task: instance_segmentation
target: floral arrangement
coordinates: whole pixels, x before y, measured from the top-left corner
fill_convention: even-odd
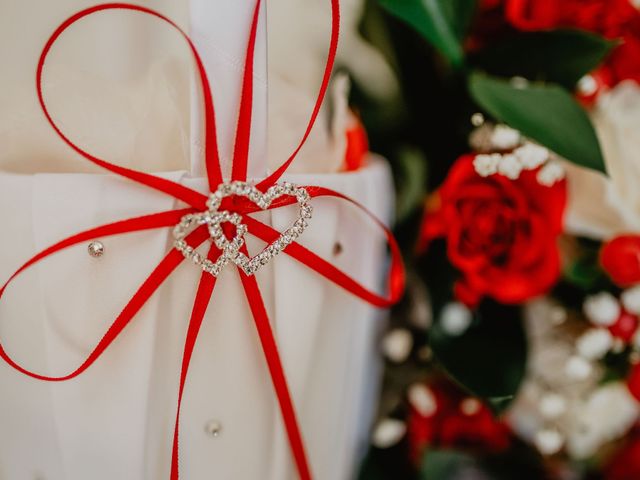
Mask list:
[[[381,343],[386,360],[385,382],[370,450],[360,472],[361,479],[583,479],[628,480],[640,478],[640,174],[640,5],[632,0],[379,0],[368,3],[361,28],[364,36],[379,48],[397,73],[397,85],[390,82],[384,95],[356,81],[353,103],[369,133],[371,148],[391,158],[398,189],[397,227],[409,268],[408,292]]]

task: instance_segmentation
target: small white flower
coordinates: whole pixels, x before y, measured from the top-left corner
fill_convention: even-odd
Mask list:
[[[613,340],[611,350],[613,353],[617,354],[621,353],[625,350],[626,346],[625,342],[622,338],[614,337]]]
[[[544,429],[537,432],[534,439],[535,445],[542,455],[552,455],[558,453],[564,445],[565,440],[562,434],[556,430],[550,429]]]
[[[512,154],[507,154],[502,156],[502,158],[498,165],[498,172],[503,175],[512,180],[517,179],[523,169],[522,165],[516,156]]]
[[[564,169],[560,163],[556,161],[549,161],[539,170],[536,177],[539,183],[544,186],[551,187],[557,182],[565,178],[566,173]]]
[[[529,142],[528,142],[514,150],[514,154],[518,158],[525,169],[532,170],[537,168],[546,162],[549,158],[549,150],[542,146]]]
[[[637,285],[626,290],[622,293],[621,298],[622,303],[625,309],[630,312],[634,314],[640,314],[640,285]]]
[[[567,400],[560,394],[551,392],[546,394],[540,399],[539,410],[543,417],[550,420],[556,419],[565,413],[567,409]]]
[[[512,76],[509,82],[510,82],[511,86],[517,89],[523,89],[528,87],[530,83],[529,80],[521,76]]]
[[[407,394],[409,402],[416,410],[421,415],[425,417],[429,417],[435,414],[437,410],[437,402],[432,390],[423,384],[417,383],[410,387]]]
[[[591,374],[593,369],[592,365],[585,358],[576,355],[569,358],[565,366],[565,372],[568,377],[574,380],[584,380],[588,378]]]
[[[577,340],[576,347],[579,354],[585,358],[591,360],[595,360],[603,358],[611,349],[613,345],[613,337],[609,331],[609,330],[602,328],[592,328],[583,333]]]
[[[586,95],[592,95],[596,93],[598,88],[597,82],[593,76],[588,74],[579,79],[577,85],[577,89],[581,94]]]
[[[491,144],[496,148],[500,150],[506,150],[514,148],[520,144],[521,137],[520,132],[505,125],[496,125],[491,136]]]
[[[373,432],[372,439],[372,443],[375,447],[383,449],[391,447],[396,444],[402,439],[406,432],[406,427],[405,423],[399,420],[390,418],[385,418],[377,424]]]
[[[460,410],[464,415],[468,416],[472,416],[477,414],[482,410],[482,404],[477,398],[469,397],[465,399],[460,403]]]
[[[472,321],[472,313],[466,306],[458,302],[453,302],[446,304],[441,313],[440,322],[441,329],[450,336],[458,336],[463,334],[469,327]]]
[[[587,297],[583,305],[583,310],[585,315],[589,321],[598,326],[612,326],[617,320],[621,313],[621,308],[617,299],[611,294],[607,292],[601,292],[597,294]]]
[[[382,342],[382,349],[385,356],[391,361],[395,363],[401,363],[407,359],[413,346],[413,336],[409,330],[401,328],[396,328],[387,333]]]
[[[485,118],[483,114],[479,112],[475,112],[471,117],[471,124],[475,127],[481,127],[485,122]]]
[[[500,154],[495,153],[493,154],[479,154],[474,158],[473,165],[476,172],[482,177],[487,177],[494,174],[498,172],[498,165],[501,158]]]

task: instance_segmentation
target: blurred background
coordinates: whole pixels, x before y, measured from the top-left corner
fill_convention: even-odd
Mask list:
[[[356,32],[376,51],[367,61],[347,46],[343,64],[354,80],[350,104],[366,128],[371,150],[382,153],[392,164],[397,191],[396,228],[408,266],[408,291],[380,345],[386,358],[385,381],[371,447],[360,473],[360,479],[640,479],[640,336],[637,331],[640,308],[640,129],[640,14],[638,2],[625,0],[372,0],[358,3],[362,16]]]

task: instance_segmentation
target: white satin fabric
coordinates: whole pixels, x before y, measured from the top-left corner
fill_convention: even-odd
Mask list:
[[[185,263],[175,271],[100,360],[78,379],[61,383],[43,383],[23,376],[2,363],[0,367],[0,480],[168,479],[181,354],[199,273],[195,266]],[[111,12],[88,19],[65,34],[47,66],[45,91],[64,129],[82,146],[116,163],[153,172],[203,191],[199,99],[183,46],[165,26],[132,13]],[[111,221],[180,207],[173,199],[123,179],[103,174],[75,155],[50,131],[37,107],[33,78],[37,56],[47,36],[64,18],[88,3],[77,0],[50,2],[1,0],[0,31],[0,63],[10,66],[0,88],[0,222],[3,234],[0,252],[0,277],[6,278],[33,253],[75,232]],[[375,346],[382,312],[357,299],[282,254],[257,275],[268,308],[298,414],[315,478],[331,480],[352,478],[365,446],[376,395],[379,361]],[[180,450],[181,479],[282,480],[296,476],[270,379],[237,273],[230,267],[220,276],[194,353],[183,405]],[[90,258],[86,245],[73,246],[29,270],[6,293],[0,306],[0,337],[7,351],[27,367],[46,374],[65,374],[80,364],[137,288],[171,247],[169,228],[101,239],[106,249],[103,258]],[[228,170],[237,114],[238,87],[253,2],[218,0],[165,1],[143,2],[188,26],[204,60],[214,88],[222,158]],[[383,236],[349,206],[331,199],[316,199],[312,222],[301,242],[372,288],[378,288],[386,257]],[[328,186],[355,198],[384,220],[390,217],[392,189],[386,163],[372,157],[368,166],[355,173],[314,173],[313,163],[322,157],[318,147],[313,157],[303,151],[300,160],[308,174],[288,174],[290,182]],[[267,139],[278,142],[277,122],[268,116],[265,18],[263,14],[256,54],[254,124],[251,151],[251,175],[260,177],[283,158],[267,158]],[[320,120],[313,135],[327,139],[327,152],[343,141],[335,128],[327,133],[327,124],[335,124],[336,108]],[[292,220],[292,208],[262,214],[260,218],[281,230]],[[216,438],[205,432],[205,425],[213,419],[223,427]]]

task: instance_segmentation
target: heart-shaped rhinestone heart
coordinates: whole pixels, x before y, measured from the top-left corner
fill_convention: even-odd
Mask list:
[[[241,221],[241,215],[227,211],[217,212],[206,211],[201,213],[185,215],[174,229],[175,248],[194,263],[202,268],[202,270],[215,276],[219,274],[227,263],[232,260],[244,243],[244,235],[248,229]],[[208,259],[186,243],[185,238],[195,227],[201,225],[207,225],[210,234],[215,244],[222,252],[215,263]],[[233,239],[228,240],[222,229],[222,223],[230,223],[236,227],[236,232]]]
[[[215,192],[211,194],[207,203],[208,211],[200,213],[186,215],[174,229],[175,248],[206,272],[217,276],[228,262],[232,262],[241,267],[247,275],[252,275],[301,235],[308,226],[307,220],[311,218],[313,209],[309,202],[311,197],[304,188],[288,183],[272,185],[264,194],[250,183],[239,181],[221,183]],[[223,199],[230,196],[240,196],[245,197],[262,209],[268,209],[272,202],[282,196],[291,196],[296,198],[300,209],[298,218],[277,240],[267,246],[257,255],[250,257],[239,251],[244,244],[244,236],[248,229],[242,222],[242,217],[237,213],[219,209]],[[186,243],[185,238],[197,225],[207,225],[213,242],[223,252],[215,263],[205,258]],[[235,226],[236,232],[232,239],[226,238],[222,226],[225,222]]]

